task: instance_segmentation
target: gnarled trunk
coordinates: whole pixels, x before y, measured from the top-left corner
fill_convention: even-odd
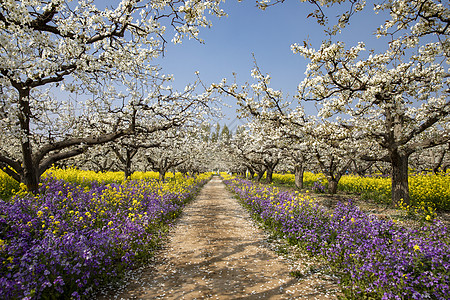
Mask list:
[[[392,184],[392,200],[393,204],[397,205],[401,202],[407,205],[411,204],[410,203],[409,189],[408,178],[408,161],[409,155],[401,155],[398,151],[394,150],[390,155],[392,167],[392,172],[391,176]]]
[[[161,169],[158,171],[159,175],[159,181],[161,182],[165,182],[165,178],[166,170],[162,169]]]
[[[32,148],[30,137],[31,133],[30,128],[30,124],[31,110],[29,102],[30,90],[29,88],[24,88],[26,89],[19,90],[19,106],[20,112],[19,117],[19,121],[23,136],[21,146],[22,150],[23,164],[23,173],[21,177],[22,182],[26,185],[28,190],[36,194],[38,192],[39,180],[40,176],[39,171],[39,166],[33,161]]]
[[[264,168],[263,170],[257,171],[257,180],[258,182],[261,181],[262,178],[265,172]]]
[[[295,168],[294,172],[295,180],[295,184],[298,189],[303,189],[303,181],[304,169],[303,165],[296,165]]]
[[[37,194],[38,192],[40,177],[39,173],[38,168],[24,164],[24,172],[23,176],[22,181],[27,187],[28,191],[33,192],[31,193]]]
[[[340,177],[339,179],[333,178],[328,178],[328,193],[331,194],[336,194],[337,192],[338,184]]]
[[[126,180],[131,177],[132,171],[131,169],[132,157],[135,155],[127,149],[127,153],[124,173],[125,173],[125,180]]]
[[[273,179],[273,173],[275,166],[268,166],[266,169],[266,181],[267,183],[271,183]]]
[[[131,168],[131,166],[126,166],[124,170],[125,178],[125,180],[130,178],[132,173]]]
[[[266,171],[266,181],[267,183],[271,183],[272,181],[273,173],[275,168],[278,164],[279,163],[279,159],[277,159],[273,161],[271,160],[265,160],[265,166],[264,164]]]

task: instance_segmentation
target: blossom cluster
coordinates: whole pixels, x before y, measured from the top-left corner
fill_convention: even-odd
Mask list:
[[[450,299],[450,276],[448,272],[450,265],[450,241],[448,229],[441,223],[436,221],[419,229],[401,227],[390,220],[383,220],[363,212],[350,201],[338,204],[334,210],[330,212],[321,207],[312,199],[297,192],[280,192],[277,188],[253,183],[242,179],[233,179],[224,181],[230,189],[235,192],[247,208],[270,229],[283,236],[292,243],[298,245],[313,255],[317,255],[326,259],[334,274],[338,276],[343,293],[350,299],[372,298],[377,299]]]
[[[98,286],[121,276],[124,272],[137,266],[148,259],[170,225],[179,214],[184,205],[209,178],[209,173],[195,177],[164,183],[156,181],[131,180],[120,183],[100,184],[94,181],[89,187],[49,177],[41,184],[39,195],[15,196],[9,200],[0,202],[0,299],[77,298],[88,296]]]

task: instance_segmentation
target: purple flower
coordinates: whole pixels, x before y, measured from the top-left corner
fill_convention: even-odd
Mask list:
[[[300,245],[312,255],[318,255],[326,259],[334,273],[338,276],[344,294],[349,298],[400,299],[450,299],[450,237],[447,227],[438,221],[417,230],[401,227],[388,220],[382,220],[364,213],[350,201],[346,203],[339,203],[333,211],[329,212],[308,201],[297,201],[293,193],[266,191],[270,188],[240,179],[224,181],[240,198],[246,207],[271,229],[282,235],[292,243]]]
[[[93,183],[90,189],[60,180],[48,179],[42,184],[39,196],[16,197],[10,201],[0,200],[0,238],[3,242],[0,257],[0,299],[34,299],[54,297],[79,299],[89,294],[94,287],[106,282],[148,259],[164,235],[165,230],[179,214],[185,203],[190,200],[204,182],[198,182],[189,188],[187,193],[169,193],[161,196],[151,183],[143,181],[132,181],[122,184],[104,185]],[[120,195],[120,201],[113,201],[110,195]]]

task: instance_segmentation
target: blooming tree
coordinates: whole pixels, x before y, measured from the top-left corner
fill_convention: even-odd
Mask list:
[[[438,0],[389,0],[375,6],[375,12],[386,11],[392,16],[385,24],[380,25],[376,33],[382,42],[386,41],[386,51],[378,53],[372,48],[367,51],[364,42],[349,48],[342,42],[333,42],[334,34],[338,34],[345,26],[352,16],[365,8],[365,1],[348,1],[351,5],[350,9],[341,15],[337,24],[329,31],[330,37],[316,50],[306,43],[292,45],[293,52],[301,54],[310,61],[305,74],[306,78],[299,84],[297,98],[300,108],[304,101],[317,101],[320,108],[318,117],[324,121],[336,124],[337,136],[341,133],[353,139],[352,144],[359,152],[359,156],[368,161],[380,161],[390,163],[392,168],[392,199],[394,203],[409,202],[408,177],[408,160],[411,154],[421,150],[448,143],[450,136],[449,117],[450,111],[449,92],[450,74],[448,70],[450,42],[450,8]],[[240,87],[236,84],[227,85],[225,81],[212,87],[235,98],[247,112],[267,121],[300,126],[305,126],[299,120],[305,119],[302,109],[288,111],[292,101],[284,100],[281,92],[270,88],[270,76],[262,74],[256,66],[251,75],[257,80],[256,84]],[[313,14],[324,23],[325,17],[321,8],[341,1],[328,0],[324,1],[312,1],[319,9]],[[262,1],[261,8],[265,9],[269,6],[283,1]],[[350,148],[337,146],[332,148]]]
[[[450,112],[449,91],[449,69],[444,65],[450,63],[449,56],[449,21],[450,9],[437,1],[414,1],[392,0],[375,7],[379,10],[388,10],[392,18],[378,29],[377,35],[391,37],[387,51],[377,54],[373,50],[364,56],[365,46],[362,42],[348,50],[342,42],[324,42],[318,50],[311,49],[308,45],[292,45],[293,52],[302,54],[311,61],[306,72],[306,78],[299,86],[299,97],[301,101],[313,100],[322,102],[321,116],[328,118],[337,115],[345,114],[347,118],[340,121],[343,126],[353,132],[361,132],[361,139],[374,141],[377,147],[376,152],[366,153],[362,156],[367,160],[390,162],[392,169],[392,199],[394,203],[409,202],[408,177],[408,158],[416,151],[449,142],[450,137],[449,116]]]
[[[356,149],[351,136],[338,127],[337,123],[331,123],[326,121],[324,122],[318,122],[312,133],[314,137],[312,144],[312,148],[313,154],[322,172],[326,176],[328,183],[328,193],[332,194],[336,194],[339,181],[344,174],[348,171],[354,159],[357,148]]]
[[[93,147],[91,147],[83,153],[75,158],[65,160],[60,162],[65,162],[69,165],[75,166],[81,169],[92,170],[98,172],[116,171],[120,169],[120,165],[112,149],[107,144],[103,144]]]
[[[308,164],[312,164],[312,145],[311,132],[315,126],[314,120],[306,117],[302,106],[291,108],[291,102],[285,99],[282,91],[276,90],[270,87],[270,82],[271,78],[269,74],[263,74],[255,59],[255,67],[250,74],[256,83],[239,86],[237,83],[228,84],[225,79],[221,83],[212,85],[211,89],[216,90],[221,94],[234,97],[240,107],[239,111],[241,118],[246,118],[253,119],[253,125],[258,124],[256,134],[265,137],[266,140],[275,142],[270,143],[271,147],[277,146],[286,163],[291,164],[295,175],[295,183],[298,188],[303,188],[303,174]],[[262,177],[266,169],[263,165],[255,163],[251,164],[251,158],[245,155],[246,151],[251,148],[251,144],[255,139],[248,136],[252,131],[240,132],[234,143],[235,152],[241,155],[252,178],[255,172],[258,174],[258,180]]]
[[[154,136],[153,140],[158,142],[160,146],[146,149],[143,154],[148,165],[151,170],[159,173],[159,181],[165,181],[165,176],[168,171],[177,167],[188,161],[188,158],[192,152],[193,145],[195,144],[195,136],[190,133],[187,127],[183,127],[175,128],[175,127],[163,132],[159,132]]]
[[[436,174],[442,171],[445,172],[450,168],[450,143],[448,143],[428,149],[424,149],[415,153],[411,156],[411,162],[410,164],[412,168],[418,171],[432,171]]]
[[[194,1],[149,1],[127,0],[120,1],[117,6],[100,9],[91,1],[33,0],[19,1],[9,0],[0,2],[0,120],[1,140],[0,163],[7,173],[27,185],[30,191],[37,191],[40,174],[53,163],[80,154],[90,146],[105,143],[133,133],[135,129],[134,117],[138,110],[154,109],[157,105],[148,103],[154,97],[148,97],[138,90],[148,85],[156,87],[158,110],[155,114],[162,114],[163,102],[171,98],[164,98],[160,92],[163,88],[162,84],[166,79],[151,62],[162,53],[168,37],[166,24],[174,29],[173,42],[179,42],[186,36],[198,39],[199,27],[210,25],[205,16],[208,11],[219,16],[224,14],[219,8],[220,0]],[[126,102],[122,102],[121,91],[130,94]],[[113,130],[104,133],[96,129],[105,126]],[[166,112],[170,115],[171,106],[166,106]],[[58,88],[63,91],[64,96],[59,95]],[[192,103],[184,107],[192,107]]]
[[[160,145],[159,143],[151,144],[133,139],[134,135],[129,138],[125,138],[116,142],[111,144],[110,147],[115,155],[120,166],[124,173],[125,179],[130,177],[133,173],[132,166],[133,159],[140,149],[157,147]]]
[[[261,162],[256,156],[250,153],[250,149],[253,145],[250,135],[248,131],[244,126],[240,126],[235,134],[233,139],[229,145],[225,148],[226,152],[222,153],[227,157],[231,157],[233,162],[230,169],[233,172],[243,175],[247,172],[251,180],[254,176],[256,172],[257,175],[257,180],[260,181],[264,175],[265,169],[264,165]]]
[[[265,123],[261,122],[257,119],[255,119],[245,125],[242,130],[235,135],[231,142],[231,148],[242,161],[243,159],[243,165],[247,167],[248,171],[252,174],[256,172],[258,175],[257,180],[261,180],[262,176],[266,173],[266,180],[268,183],[272,182],[272,176],[275,169],[281,161],[283,157],[282,144],[284,140],[280,138],[280,132],[276,128],[268,127]]]

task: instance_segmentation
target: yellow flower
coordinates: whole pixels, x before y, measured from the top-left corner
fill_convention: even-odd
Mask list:
[[[417,245],[416,245],[413,247],[414,251],[418,251],[421,250],[419,246]]]

